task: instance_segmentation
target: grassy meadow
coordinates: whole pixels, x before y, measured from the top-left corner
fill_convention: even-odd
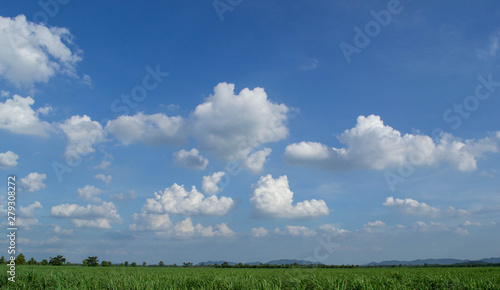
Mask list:
[[[16,267],[16,283],[9,282],[6,265],[2,265],[0,284],[1,289],[500,289],[500,267],[442,268],[366,268],[343,269],[299,268],[256,269],[222,268],[142,267],[91,267],[69,266],[31,266],[25,265]]]

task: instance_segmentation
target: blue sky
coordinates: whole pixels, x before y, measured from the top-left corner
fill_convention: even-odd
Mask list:
[[[98,3],[50,0],[47,6],[28,1],[0,4],[0,173],[18,176],[18,250],[39,260],[62,253],[70,262],[78,262],[91,255],[115,262],[180,263],[188,261],[223,260],[247,262],[289,258],[311,260],[328,264],[359,264],[390,259],[451,258],[476,259],[500,255],[497,244],[500,232],[499,127],[500,84],[498,3],[466,1],[457,6],[455,2],[379,1],[368,3],[360,1],[232,1],[106,2]],[[0,207],[6,217],[6,188]]]

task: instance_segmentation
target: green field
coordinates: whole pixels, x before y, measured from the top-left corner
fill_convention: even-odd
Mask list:
[[[302,268],[280,269],[196,268],[122,267],[33,266],[18,266],[16,270],[16,283],[8,282],[6,268],[3,264],[0,282],[1,289],[500,289],[500,267],[450,268],[365,268],[343,269],[306,269]]]

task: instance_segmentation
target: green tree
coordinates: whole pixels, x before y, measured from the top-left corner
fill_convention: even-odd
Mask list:
[[[121,262],[120,267],[124,267],[124,263],[122,263]]]
[[[144,261],[142,265],[144,267],[146,267],[147,263]]]
[[[84,259],[82,262],[82,264],[84,267],[88,266],[87,260]]]
[[[134,267],[138,266],[137,265],[137,263],[136,262],[132,262],[131,266]]]
[[[48,265],[49,264],[47,260],[48,259],[43,259],[41,263],[43,265]]]
[[[129,262],[127,261],[125,261],[124,266],[127,267],[129,266]]]
[[[84,261],[86,261],[88,266],[95,267],[99,265],[99,261],[97,256],[90,256]]]
[[[60,266],[65,264],[66,260],[62,255],[59,255],[53,258],[51,256],[50,260],[49,265]]]
[[[19,265],[23,265],[26,264],[25,256],[21,253],[22,254],[19,254],[15,260],[15,263]]]
[[[106,267],[109,266],[107,261],[103,260],[101,264],[102,267]]]
[[[36,260],[32,257],[28,262],[28,265],[36,265],[37,264]]]
[[[4,256],[1,256],[0,260],[0,264],[4,264],[5,263],[5,259]]]
[[[164,267],[165,265],[163,261],[160,261],[158,265],[160,267]]]

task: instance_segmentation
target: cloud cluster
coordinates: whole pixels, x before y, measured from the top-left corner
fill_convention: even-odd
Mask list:
[[[68,75],[75,76],[75,65],[81,60],[80,51],[69,48],[72,36],[67,28],[49,27],[27,21],[25,15],[20,15],[14,18],[4,17],[0,17],[0,45],[2,49],[0,52],[0,77],[4,78],[16,85],[31,85],[36,82],[46,82],[57,73],[62,73]]]
[[[108,121],[105,129],[124,145],[128,145],[140,141],[150,145],[179,145],[185,142],[187,135],[185,124],[185,120],[179,116],[169,117],[161,113],[150,115],[139,113],[133,116],[121,116],[114,120]]]
[[[223,172],[215,172],[213,175],[209,176],[204,176],[202,179],[202,191],[205,193],[212,195],[217,193],[221,191],[223,189],[219,188],[218,184],[225,175],[227,173]]]
[[[475,170],[477,166],[477,159],[487,152],[498,152],[496,138],[486,138],[478,140],[470,140],[462,141],[449,134],[442,134],[436,144],[430,136],[407,134],[403,135],[398,131],[389,126],[384,125],[379,116],[371,115],[367,117],[359,116],[356,127],[346,131],[338,137],[339,141],[347,146],[343,148],[333,148],[317,142],[302,142],[288,145],[285,151],[285,160],[291,164],[335,171],[342,171],[360,169],[374,169],[379,170],[401,165],[407,162],[415,166],[432,165],[444,162],[461,171]]]
[[[254,237],[265,237],[272,234],[276,235],[299,236],[304,237],[315,236],[319,234],[326,236],[338,237],[343,236],[351,232],[348,231],[337,227],[337,226],[330,224],[324,224],[326,225],[321,225],[314,229],[309,228],[304,226],[298,226],[286,225],[283,229],[275,228],[272,232],[262,227],[256,228],[251,228],[251,235]]]
[[[221,216],[226,214],[233,206],[233,200],[228,197],[222,197],[218,198],[216,195],[206,196],[198,191],[194,185],[190,191],[186,191],[183,185],[174,184],[170,188],[166,188],[163,192],[154,192],[154,198],[148,198],[143,208],[143,211],[153,213],[163,213],[187,215],[216,215]]]
[[[461,209],[458,210],[450,206],[447,210],[443,210],[430,206],[425,203],[421,203],[413,199],[400,199],[392,197],[387,197],[383,205],[388,208],[398,209],[405,214],[426,216],[429,217],[436,217],[444,215],[459,217],[464,217],[470,214],[468,211]]]
[[[105,184],[109,184],[112,180],[112,176],[110,175],[98,174],[93,177],[95,178],[105,183]]]
[[[32,107],[35,101],[30,97],[26,97],[24,98],[18,95],[14,95],[13,97],[5,100],[5,102],[0,102],[0,129],[5,129],[13,133],[18,134],[32,135],[46,137],[51,128],[49,123],[40,120],[39,115],[50,111],[50,106],[39,108],[36,112]]]
[[[294,193],[290,190],[287,176],[282,176],[277,179],[273,179],[271,175],[261,177],[257,184],[253,185],[250,200],[256,214],[269,217],[286,218],[310,218],[324,215],[328,215],[330,211],[324,201],[315,199],[299,202],[293,205],[293,197]]]
[[[192,133],[199,143],[200,149],[212,152],[219,158],[226,161],[243,160],[247,169],[256,172],[260,171],[263,160],[270,153],[269,149],[251,157],[253,161],[247,161],[251,156],[253,149],[270,142],[275,142],[284,138],[288,135],[288,129],[285,124],[290,109],[284,104],[277,104],[270,102],[263,88],[256,88],[252,90],[245,88],[238,94],[234,93],[235,84],[219,83],[214,90],[214,94],[209,96],[205,102],[197,106],[195,110],[189,115],[192,126]]]
[[[122,219],[117,212],[116,206],[111,202],[104,202],[99,205],[91,205],[83,206],[75,204],[63,204],[52,207],[51,212],[52,216],[60,218],[70,218],[76,227],[88,227],[106,229],[111,228],[111,223],[121,223]]]
[[[92,121],[90,117],[86,115],[82,116],[75,115],[68,119],[63,124],[58,124],[68,139],[68,144],[66,148],[65,155],[68,158],[75,160],[82,156],[95,152],[94,146],[98,143],[105,141],[106,133],[98,121]]]
[[[204,227],[199,223],[194,225],[190,217],[186,218],[186,219],[179,222],[168,231],[160,232],[157,233],[158,236],[167,237],[187,238],[198,237],[212,237],[216,236],[227,237],[231,237],[236,234],[228,227],[226,223],[217,224],[214,228],[210,226]]]
[[[34,212],[36,209],[40,209],[43,208],[43,207],[40,202],[36,201],[36,202],[26,207],[21,206],[19,207],[19,211],[21,215],[21,217],[26,218],[33,218],[34,216]]]
[[[18,155],[11,151],[8,151],[4,153],[0,153],[0,168],[7,168],[16,166],[18,164],[17,160],[19,157]]]
[[[174,163],[180,166],[195,170],[205,170],[209,162],[207,159],[202,156],[196,148],[194,148],[189,151],[183,149],[173,154],[174,159]]]
[[[20,187],[24,190],[28,192],[33,192],[41,190],[47,187],[43,182],[46,178],[46,174],[42,174],[35,172],[32,173],[29,173],[26,177],[22,178],[19,182]]]
[[[97,195],[104,193],[104,191],[100,189],[93,186],[87,185],[85,187],[77,189],[77,196],[86,200],[92,201],[95,202],[102,202],[101,198],[97,197]]]

